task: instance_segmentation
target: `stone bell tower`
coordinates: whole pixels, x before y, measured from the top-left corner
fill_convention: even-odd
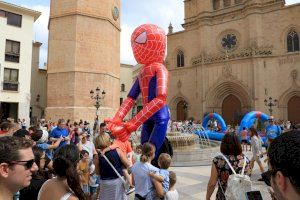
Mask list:
[[[100,121],[104,118],[112,116],[119,106],[119,98],[120,86],[119,82],[120,70],[120,0],[51,0],[49,27],[48,67],[47,90],[47,99],[46,118],[55,121],[60,118],[75,120],[83,119],[93,123],[96,114],[95,101],[91,100],[89,92],[99,86],[101,90],[104,89],[106,93],[105,97],[98,112]]]

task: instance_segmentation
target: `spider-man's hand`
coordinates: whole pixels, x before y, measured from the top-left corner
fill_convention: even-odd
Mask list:
[[[121,140],[123,142],[127,141],[129,138],[131,134],[131,132],[135,131],[137,128],[137,126],[130,122],[125,122],[127,123],[122,123],[121,125],[117,126],[116,125],[112,131],[112,135],[117,138]]]
[[[120,125],[121,125],[122,121],[121,119],[115,118],[111,119],[107,118],[109,119],[104,119],[104,121],[107,125],[107,129],[112,132],[114,128]]]

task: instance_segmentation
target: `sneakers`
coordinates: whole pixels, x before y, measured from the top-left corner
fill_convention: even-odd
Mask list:
[[[134,192],[135,191],[135,187],[131,186],[126,190],[126,195],[128,195]]]

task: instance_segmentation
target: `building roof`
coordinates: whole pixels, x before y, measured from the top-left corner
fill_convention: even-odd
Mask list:
[[[0,8],[5,10],[8,11],[13,12],[17,12],[19,14],[25,14],[31,16],[35,17],[34,18],[34,21],[36,21],[39,17],[41,14],[41,12],[33,10],[28,8],[22,7],[17,5],[2,1],[0,1]]]
[[[121,63],[121,67],[126,68],[133,68],[134,66],[135,65],[125,64]]]

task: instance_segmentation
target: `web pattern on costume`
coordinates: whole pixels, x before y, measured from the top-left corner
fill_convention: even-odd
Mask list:
[[[166,100],[167,92],[168,76],[168,72],[164,65],[160,63],[153,63],[153,64],[146,66],[142,68],[138,78],[141,90],[142,95],[143,109],[132,119],[133,123],[139,125],[141,124],[149,118],[165,104]],[[148,95],[150,80],[156,75],[157,86],[156,91],[157,89],[157,93],[156,98],[155,98],[149,102],[148,97],[149,93]]]
[[[129,97],[130,98],[126,98],[125,101],[124,101],[119,109],[118,114],[119,121],[123,121],[121,120],[126,116],[128,112],[133,106],[135,102],[135,100]]]
[[[131,44],[135,58],[139,64],[144,64],[146,65],[154,62],[158,62],[162,63],[165,55],[166,43],[166,37],[164,32],[162,29],[155,25],[146,24],[146,25],[139,26],[133,33],[131,37]],[[145,41],[145,43],[138,43],[136,39],[140,36],[146,36]],[[147,34],[142,34],[145,33]]]

